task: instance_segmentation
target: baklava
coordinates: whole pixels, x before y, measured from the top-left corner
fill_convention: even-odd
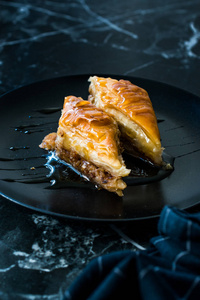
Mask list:
[[[120,133],[118,126],[115,120],[103,110],[90,103],[90,102],[74,96],[67,96],[65,99],[61,116],[59,122],[57,133],[52,133],[46,136],[39,147],[49,150],[55,150],[56,155],[61,159],[69,163],[82,174],[99,187],[118,194],[120,196],[124,195],[122,191],[126,188],[126,184],[123,180],[122,177],[128,176],[130,172],[126,167],[121,154],[120,138],[119,140]]]
[[[125,148],[129,152],[135,153],[140,156],[157,165],[163,165],[162,155],[163,149],[161,146],[160,135],[157,123],[157,119],[150,99],[148,93],[143,89],[126,80],[119,80],[94,76],[89,78],[90,85],[89,90],[90,95],[88,100],[96,106],[102,109],[112,117],[115,119],[119,126],[119,128],[122,134],[123,144]]]

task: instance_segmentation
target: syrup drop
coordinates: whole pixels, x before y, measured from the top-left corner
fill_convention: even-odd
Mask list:
[[[124,177],[123,180],[129,185],[136,185],[145,184],[161,180],[169,176],[173,170],[174,158],[166,153],[163,153],[163,158],[165,163],[169,163],[172,167],[172,169],[168,169],[156,166],[140,158],[137,158],[127,154],[124,155],[125,165],[126,163],[127,168],[131,169],[131,172],[128,177]],[[50,171],[48,176],[51,183],[51,188],[63,188],[71,186],[82,187],[86,187],[95,188],[94,184],[90,182],[88,178],[80,173],[69,164],[59,159],[54,153],[55,152],[50,152],[47,156],[47,162],[45,165]]]
[[[60,107],[49,107],[51,108],[46,108],[38,110],[36,111],[41,113],[44,114],[50,114],[61,111],[62,108]]]
[[[9,150],[14,151],[21,150],[22,149],[27,150],[25,149],[30,149],[30,147],[26,146],[21,147],[17,147],[11,146],[9,149]]]

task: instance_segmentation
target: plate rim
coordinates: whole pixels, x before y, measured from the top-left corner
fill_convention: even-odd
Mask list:
[[[116,77],[114,76],[120,77],[121,75],[122,79],[127,78],[132,78],[138,80],[143,80],[151,82],[156,83],[175,89],[193,96],[193,97],[197,97],[200,101],[200,95],[194,94],[196,93],[191,92],[186,89],[181,88],[175,85],[170,84],[163,81],[158,80],[150,79],[146,77],[135,76],[129,75],[125,75],[117,73],[116,74],[114,73],[101,73],[97,72],[99,73],[79,73],[70,75],[66,75],[60,76],[50,77],[45,79],[33,81],[27,84],[21,85],[18,86],[12,89],[7,91],[4,93],[0,95],[0,99],[18,90],[35,85],[42,83],[49,82],[47,81],[60,80],[66,78],[77,77],[84,76],[89,78],[90,76],[109,77]]]
[[[99,73],[93,74],[86,73],[67,75],[59,76],[47,78],[42,80],[34,81],[24,85],[21,85],[4,93],[0,97],[0,102],[5,98],[11,94],[21,90],[25,88],[30,88],[36,85],[40,84],[44,84],[50,81],[55,81],[63,80],[66,78],[74,79],[77,77],[82,77],[89,78],[90,76],[109,77],[114,78],[116,77],[127,80],[132,80],[133,83],[134,80],[145,81],[151,83],[158,84],[166,88],[168,87],[175,90],[183,93],[193,97],[200,101],[200,96],[197,95],[189,91],[176,86],[164,82],[151,79],[144,77],[133,76],[129,75],[125,75],[116,73],[116,74],[101,73],[97,72]],[[25,203],[19,201],[5,194],[0,191],[0,195],[4,198],[9,200],[16,204],[17,204],[31,210],[37,211],[38,213],[47,214],[56,217],[78,221],[97,222],[129,222],[145,220],[154,219],[159,218],[161,211],[157,214],[142,217],[122,218],[123,219],[117,218],[99,218],[76,216],[63,214],[46,210],[41,208],[35,207]],[[194,204],[185,206],[182,210],[186,210],[195,206],[199,204],[200,200]]]

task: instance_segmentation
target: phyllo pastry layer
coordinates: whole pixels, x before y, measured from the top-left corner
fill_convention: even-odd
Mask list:
[[[161,147],[160,136],[155,113],[151,101],[147,92],[143,89],[126,80],[119,80],[94,76],[89,78],[90,85],[89,90],[90,95],[88,99],[96,106],[102,109],[116,120],[119,126],[123,139],[125,137],[124,146],[129,152],[130,149],[135,150],[154,163],[160,165],[162,164],[162,154],[163,148]]]
[[[120,132],[117,124],[115,120],[105,112],[92,104],[90,102],[74,96],[69,96],[65,98],[61,117],[60,117],[58,130],[56,135],[54,133],[45,137],[40,147],[49,150],[55,149],[57,156],[69,163],[78,170],[90,180],[99,186],[116,193],[121,196],[126,184],[122,179],[122,177],[127,176],[130,172],[125,165],[120,152],[120,143],[119,138]]]

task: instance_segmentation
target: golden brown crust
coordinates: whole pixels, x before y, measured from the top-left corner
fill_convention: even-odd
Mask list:
[[[114,176],[127,176],[131,170],[127,170],[123,161],[120,151],[119,130],[117,124],[112,117],[111,117],[102,110],[97,108],[88,101],[72,96],[67,96],[65,100],[61,117],[59,121],[59,125],[56,142],[57,147],[63,147],[68,150],[73,150],[86,160],[90,161],[96,165],[103,167]]]
[[[118,153],[119,140],[118,137],[119,133],[117,125],[113,119],[103,111],[97,108],[88,101],[72,96],[65,97],[62,115],[59,121],[59,126],[70,129],[71,134],[75,133],[79,134],[88,140],[88,147],[91,151],[95,145],[101,143],[101,145],[109,148],[111,147],[115,155],[119,154]],[[114,139],[117,143],[112,143]]]
[[[94,76],[89,78],[90,84],[89,90],[90,94],[89,100],[97,106],[103,109],[113,117],[118,122],[123,135],[126,135],[129,140],[132,140],[134,146],[141,147],[139,150],[149,157],[156,163],[160,164],[162,160],[161,156],[162,152],[160,140],[160,136],[157,124],[157,120],[153,108],[151,101],[147,92],[143,89],[126,80],[119,80]],[[150,150],[149,144],[152,143]],[[142,137],[140,144],[140,137]],[[148,149],[145,149],[146,145]]]
[[[69,163],[96,184],[112,192],[116,192],[120,196],[122,196],[122,190],[126,189],[126,184],[121,178],[128,175],[131,172],[126,167],[122,158],[120,150],[119,131],[116,121],[110,116],[100,109],[90,103],[90,102],[74,96],[68,96],[65,99],[57,133],[53,133],[46,136],[40,146],[42,148],[49,150],[53,150],[55,149],[57,156]]]
[[[51,133],[44,137],[43,141],[42,142],[39,146],[39,147],[44,149],[47,150],[51,151],[55,150],[56,146],[55,143],[57,135],[58,134],[54,132],[52,133]]]
[[[126,183],[120,178],[113,176],[102,168],[96,166],[92,163],[85,160],[82,157],[72,150],[69,151],[64,149],[57,149],[56,154],[63,160],[69,163],[77,170],[83,175],[87,177],[89,180],[97,185],[97,187],[103,188],[111,192],[114,192],[120,196],[123,196],[122,189],[123,191],[126,187]]]

